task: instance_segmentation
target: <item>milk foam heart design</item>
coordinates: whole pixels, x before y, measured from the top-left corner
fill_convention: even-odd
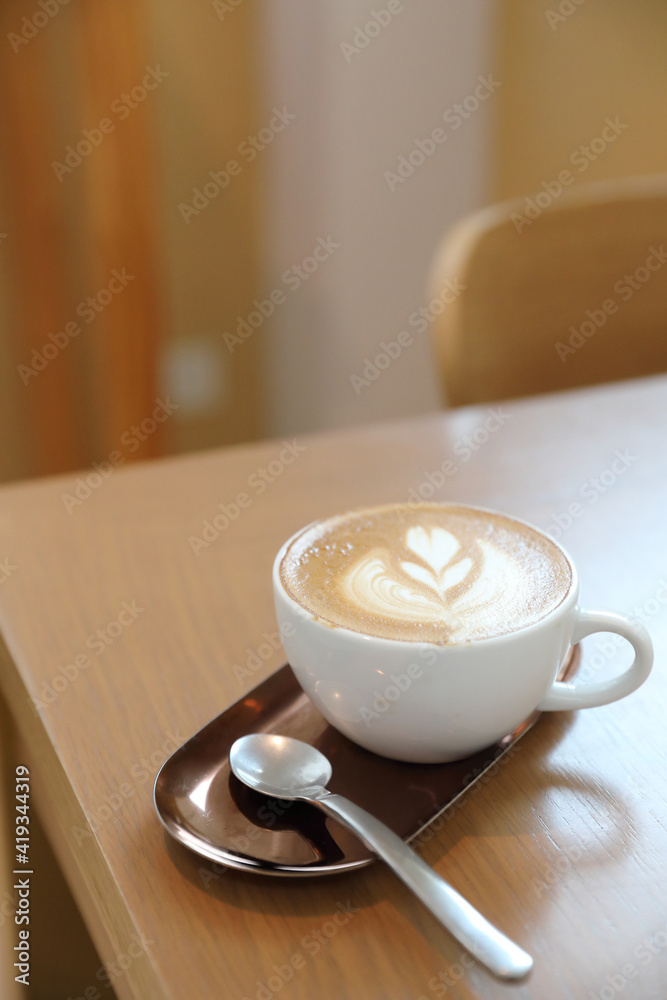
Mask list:
[[[406,530],[403,547],[415,554],[422,563],[399,559],[390,550],[377,549],[362,557],[342,576],[340,587],[347,600],[363,607],[369,615],[427,625],[438,622],[450,641],[464,640],[470,636],[484,614],[487,623],[503,620],[511,613],[512,603],[522,597],[521,566],[489,540],[477,539],[464,544],[445,528],[416,526]]]
[[[401,569],[410,576],[433,589],[442,597],[448,589],[462,582],[473,567],[473,560],[467,555],[452,564],[454,557],[461,551],[461,543],[446,529],[437,527],[429,530],[419,526],[408,529],[406,536],[406,547],[418,555],[429,568],[410,562],[400,562]]]
[[[456,623],[455,600],[448,602],[446,598],[447,592],[464,581],[474,566],[473,558],[465,554],[461,556],[462,544],[451,532],[441,527],[428,529],[418,525],[410,528],[405,533],[404,546],[420,559],[421,563],[398,559],[388,550],[376,550],[364,556],[355,563],[341,581],[341,587],[350,600],[360,602],[372,615],[387,615],[425,622],[443,618],[451,628]]]
[[[304,530],[291,544],[281,566],[284,583],[292,596],[325,622],[382,637],[449,644],[473,641],[513,631],[545,616],[563,599],[572,578],[566,559],[554,545],[532,529],[497,514],[454,506],[425,504],[406,509],[400,505],[383,507],[337,516]]]

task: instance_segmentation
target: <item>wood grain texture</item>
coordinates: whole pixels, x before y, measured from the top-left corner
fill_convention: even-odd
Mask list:
[[[660,372],[667,370],[667,341],[665,337],[665,312],[667,305],[667,261],[663,236],[667,228],[667,174],[653,177],[598,182],[571,189],[561,187],[561,197],[551,198],[543,189],[531,214],[526,215],[526,199],[515,199],[468,216],[445,237],[434,266],[433,285],[436,292],[449,282],[458,282],[465,288],[434,321],[432,332],[440,364],[441,381],[452,406],[553,391]]]
[[[154,91],[167,81],[170,73],[151,60],[145,0],[123,0],[114,4],[83,3],[77,11],[80,76],[78,91],[81,106],[80,115],[87,128],[108,129],[108,133],[99,132],[99,146],[81,167],[84,177],[84,197],[81,209],[89,242],[90,286],[114,302],[111,309],[104,303],[96,320],[96,348],[91,366],[97,409],[99,454],[106,455],[119,447],[124,432],[150,415],[159,392],[159,366],[164,330],[159,283],[159,233],[156,191],[160,178],[157,163]],[[138,441],[131,460],[164,454],[164,426],[158,423],[156,431]]]
[[[1,686],[24,743],[32,752],[42,818],[104,962],[130,954],[134,934],[145,944],[114,984],[118,997],[163,1000],[266,997],[260,986],[294,1000],[334,996],[346,1000],[405,1000],[443,996],[466,1000],[581,1000],[633,969],[626,996],[647,1000],[663,995],[667,979],[666,889],[667,791],[664,721],[667,699],[666,463],[667,379],[653,379],[496,406],[497,430],[484,430],[487,408],[471,408],[393,424],[297,440],[303,451],[260,492],[254,475],[280,456],[284,444],[273,442],[119,469],[69,515],[61,496],[74,488],[71,477],[5,488],[0,494],[0,555],[9,554],[18,569],[0,586]],[[275,880],[217,869],[166,840],[152,808],[152,778],[170,751],[247,690],[233,673],[273,626],[270,566],[280,543],[303,523],[353,506],[411,498],[410,489],[429,495],[429,477],[449,459],[455,467],[435,497],[496,507],[548,529],[576,503],[580,512],[561,536],[582,573],[582,603],[640,615],[656,644],[656,669],[644,688],[614,706],[544,717],[492,779],[467,795],[421,850],[425,858],[477,907],[536,957],[530,980],[512,987],[498,983],[471,961],[383,866],[321,880]],[[196,556],[190,542],[243,491],[253,502]],[[624,663],[625,650],[605,653],[602,639],[587,646],[589,669],[612,670]],[[118,635],[98,650],[96,633],[118,618],[124,602],[136,609]],[[298,953],[300,966],[286,985],[274,979]],[[338,905],[354,907],[346,925],[331,924]],[[258,681],[282,662],[278,651],[255,676]]]
[[[69,310],[70,277],[63,254],[66,226],[64,197],[50,165],[60,155],[58,130],[53,119],[53,89],[48,67],[49,33],[38,31],[29,41],[19,35],[24,18],[34,13],[31,3],[21,1],[3,5],[0,15],[0,29],[8,47],[0,61],[0,112],[4,132],[3,163],[8,227],[6,257],[17,324],[8,357],[19,388],[12,419],[21,426],[27,422],[27,450],[33,457],[28,469],[30,474],[46,474],[79,467],[85,460],[85,433],[77,421],[76,374],[71,354],[65,352],[54,365],[35,358],[34,350],[41,354],[46,343],[50,353],[55,349],[47,335],[61,333],[71,317]],[[10,50],[10,34],[15,39]],[[17,369],[24,365],[23,376]]]

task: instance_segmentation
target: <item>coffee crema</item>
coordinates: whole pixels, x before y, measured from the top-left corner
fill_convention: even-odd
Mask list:
[[[287,594],[324,623],[383,638],[444,644],[458,644],[485,639],[517,631],[543,619],[565,599],[572,582],[572,568],[561,549],[535,529],[500,514],[464,506],[425,504],[379,506],[339,515],[307,527],[289,545],[280,565],[280,575]]]

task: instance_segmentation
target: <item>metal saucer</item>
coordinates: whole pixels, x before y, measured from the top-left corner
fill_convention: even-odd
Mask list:
[[[314,745],[330,759],[334,772],[329,788],[349,798],[379,818],[407,841],[414,839],[502,757],[541,716],[537,711],[498,743],[466,759],[446,764],[409,764],[380,757],[352,743],[324,720],[297,682],[287,664],[206,725],[166,760],[156,778],[153,797],[159,818],[171,836],[198,855],[235,869],[279,876],[309,876],[338,873],[370,864],[376,858],[349,832],[309,803],[269,800],[246,787],[232,774],[227,755],[236,738],[251,732],[269,732],[295,737]],[[575,645],[560,673],[560,679],[570,679],[579,667],[582,651]]]

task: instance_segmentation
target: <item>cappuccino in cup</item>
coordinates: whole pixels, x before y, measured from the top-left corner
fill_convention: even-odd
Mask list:
[[[405,761],[440,762],[460,759],[496,742],[523,722],[534,711],[597,707],[626,696],[642,684],[652,668],[652,644],[645,629],[619,614],[581,609],[578,604],[579,586],[577,571],[563,548],[535,527],[501,513],[463,505],[426,503],[378,506],[329,517],[305,527],[284,544],[274,561],[273,578],[276,612],[289,662],[299,682],[324,717],[346,736],[370,751]],[[635,660],[622,674],[611,679],[558,681],[557,676],[572,646],[596,631],[620,633],[635,649]]]
[[[499,514],[453,505],[426,504],[407,507],[392,504],[337,516],[308,527],[289,544],[280,566],[281,581],[289,595],[305,609],[328,624],[387,639],[444,644],[471,642],[516,631],[543,619],[563,601],[572,584],[571,566],[560,548],[539,531]]]

